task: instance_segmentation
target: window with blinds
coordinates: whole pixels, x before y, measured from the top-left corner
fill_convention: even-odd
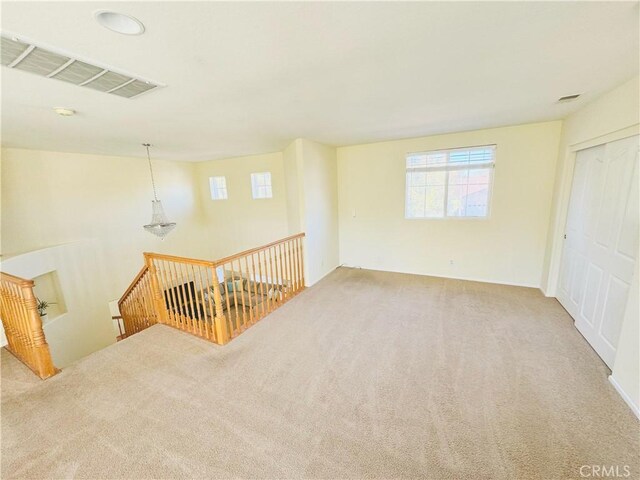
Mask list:
[[[406,159],[406,187],[405,218],[414,218],[487,217],[489,213],[496,145],[479,147],[462,148],[407,154]]]

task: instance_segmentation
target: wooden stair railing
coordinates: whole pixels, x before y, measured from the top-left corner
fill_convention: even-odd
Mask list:
[[[37,300],[33,290],[34,282],[4,273],[0,273],[0,316],[8,344],[7,349],[43,380],[56,374],[59,370],[54,366],[42,326],[42,321],[37,309]]]
[[[222,345],[241,333],[304,289],[303,242],[304,232],[215,261],[209,261],[152,253],[144,253],[145,265],[119,302],[126,337],[156,323],[162,323]]]
[[[158,322],[158,318],[153,301],[153,293],[152,276],[147,266],[144,266],[136,276],[131,284],[120,299],[118,304],[124,326],[124,337],[129,336],[142,330]]]

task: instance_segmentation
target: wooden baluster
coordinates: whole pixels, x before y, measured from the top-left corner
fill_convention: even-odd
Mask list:
[[[204,291],[199,279],[199,272],[200,266],[190,264],[191,268],[194,285],[194,300],[195,302],[194,307],[196,311],[196,315],[197,319],[196,324],[198,332],[198,336],[206,339],[205,324],[202,318],[206,316],[206,311],[204,299],[203,297]]]
[[[203,321],[201,317],[205,314],[204,309],[204,298],[203,291],[201,283],[198,284],[195,271],[194,265],[192,263],[191,268],[193,277],[194,285],[194,299],[195,303],[194,307],[196,310],[197,321],[199,336],[204,338],[203,325]],[[199,287],[199,297],[197,293]]]
[[[276,276],[278,283],[278,287],[277,298],[279,303],[282,304],[284,297],[283,286],[284,280],[282,277],[282,258],[278,253],[278,247],[276,244],[273,248],[276,258],[275,257],[276,265]]]
[[[172,266],[172,262],[167,261],[165,264],[167,272],[167,285],[164,293],[171,299],[170,303],[173,314],[174,322],[174,327],[180,329],[182,320],[180,316],[179,301],[179,295],[178,284]]]
[[[301,281],[299,273],[298,247],[297,240],[298,239],[293,239],[294,256],[295,272],[297,293],[298,292],[299,293],[302,289]]]
[[[167,316],[167,312],[164,303],[163,295],[162,294],[156,272],[156,268],[153,259],[149,255],[145,254],[145,261],[147,265],[153,290],[154,292],[155,306],[158,318],[158,322],[164,323],[168,323]]]
[[[174,276],[175,288],[178,301],[178,305],[176,306],[179,317],[180,318],[179,329],[186,331],[188,330],[186,316],[186,311],[185,306],[186,296],[184,290],[183,278],[181,278],[175,262],[170,262],[170,266],[172,267]]]
[[[30,284],[26,283],[21,286],[25,309],[28,316],[29,315],[31,344],[33,348],[31,357],[33,362],[33,367],[41,378],[47,378],[57,373],[52,361],[48,345],[46,341],[42,326],[42,322],[37,309],[37,301],[33,291],[33,281]]]
[[[270,249],[266,248],[264,252],[265,256],[265,262],[267,262],[268,278],[268,294],[270,298],[269,305],[269,312],[273,311],[276,307],[275,294],[276,285],[275,278],[275,274],[273,268],[273,261]]]
[[[14,293],[14,289],[15,285],[11,283],[8,283],[7,288],[7,304],[9,312],[7,315],[8,322],[12,339],[14,355],[23,356],[21,341],[19,331],[21,327],[20,320],[16,310],[16,299]]]
[[[205,320],[204,318],[205,326],[205,332],[208,339],[215,341],[215,332],[213,323],[215,318],[215,312],[212,299],[213,293],[209,281],[208,271],[204,268],[200,268],[200,278],[201,284],[206,290],[206,297],[203,292],[203,301],[206,305]]]
[[[241,270],[242,268],[242,261],[244,258],[244,264],[243,277],[247,276],[243,282],[243,299],[245,296],[248,303],[247,310],[248,308],[249,325],[252,325],[254,322],[252,299],[252,284],[247,255],[238,259]]]
[[[199,329],[199,320],[200,314],[198,310],[198,305],[197,301],[196,288],[195,278],[190,274],[189,270],[189,264],[183,264],[190,281],[188,281],[187,286],[188,290],[190,290],[190,294],[189,303],[191,307],[192,315],[192,320],[193,334],[198,335]]]
[[[16,331],[18,326],[18,321],[15,315],[13,305],[14,307],[14,302],[12,298],[12,284],[8,282],[3,282],[3,286],[2,295],[3,303],[2,320],[10,350],[16,355],[18,351],[19,347],[17,343],[18,340]]]
[[[306,286],[305,278],[304,263],[304,254],[302,238],[298,238],[299,247],[300,271],[300,277],[302,281],[302,285],[304,289]]]
[[[236,282],[237,273],[235,269],[235,265],[234,261],[231,261],[230,266],[231,269],[232,287],[233,294],[235,306],[235,313],[236,322],[235,327],[238,331],[238,333],[242,333],[242,320],[241,318],[242,302],[238,300],[238,294]]]
[[[9,350],[14,349],[13,344],[13,328],[12,324],[13,320],[10,316],[8,300],[6,290],[7,292],[8,287],[4,282],[0,282],[0,319],[2,320],[3,328],[5,332],[5,336],[7,340]]]
[[[179,285],[172,261],[167,261],[166,264],[170,283],[168,287],[172,298],[172,308],[174,312],[175,324],[175,328],[182,330],[182,323],[183,323],[181,311],[179,307],[180,305],[180,296]]]
[[[26,347],[26,340],[24,333],[26,329],[25,320],[20,311],[19,305],[21,300],[19,294],[18,295],[19,290],[16,284],[10,284],[10,291],[12,315],[12,322],[15,326],[14,336],[16,345],[16,349],[15,353],[26,363],[28,361]]]
[[[28,319],[25,310],[23,302],[24,300],[19,286],[15,285],[13,287],[15,292],[16,304],[15,302],[16,310],[16,315],[20,322],[20,326],[19,333],[21,341],[22,353],[27,363],[32,367],[31,363],[29,329]]]
[[[273,263],[271,257],[271,253],[267,247],[263,252],[265,259],[265,268],[267,272],[267,280],[268,278],[267,287],[269,300],[268,309],[269,313],[272,312],[275,306],[274,293],[275,285],[273,273]]]
[[[144,330],[149,322],[147,320],[147,297],[145,294],[146,283],[143,278],[138,284],[135,291],[138,302],[138,326],[139,330]],[[160,285],[160,281],[157,270],[158,266],[156,262],[154,261],[156,268],[156,278],[158,278],[158,285]],[[163,288],[159,288],[161,292]]]
[[[240,299],[241,310],[242,314],[241,321],[241,327],[242,327],[241,331],[245,331],[247,322],[246,317],[246,308],[244,296],[243,292],[244,286],[244,279],[241,284],[240,292],[239,290],[238,294]],[[237,259],[239,276],[243,279],[243,274],[240,259]],[[233,261],[232,264],[233,266]]]
[[[152,323],[150,318],[150,314],[153,310],[149,306],[149,299],[154,297],[153,296],[149,297],[148,288],[149,284],[144,277],[143,277],[138,286],[136,292],[140,302],[140,323],[141,329],[147,328]],[[158,271],[156,270],[158,277],[159,284],[161,284]],[[156,263],[156,269],[158,266]]]
[[[174,327],[176,327],[177,321],[175,314],[175,300],[171,286],[170,280],[167,273],[167,263],[164,259],[158,262],[161,266],[161,274],[162,284],[163,298],[168,314],[169,324]]]
[[[183,330],[189,332],[191,328],[190,323],[189,305],[188,304],[189,301],[188,296],[188,286],[186,285],[186,281],[184,277],[184,274],[181,270],[181,264],[178,262],[173,262],[180,288],[180,304],[179,309],[182,314],[182,324]]]
[[[233,314],[230,314],[230,319],[233,323],[232,322],[232,327],[233,331],[240,333],[240,328],[238,310],[238,305],[236,292],[236,288],[234,280],[235,276],[233,262],[229,263],[230,272],[230,276],[228,281],[224,281],[226,286],[230,300],[233,299]],[[228,291],[230,284],[231,286],[231,292]]]
[[[255,254],[251,254],[251,259],[253,278],[254,278],[253,283],[253,292],[257,302],[258,298],[261,301],[258,303],[256,303],[256,311],[255,313],[256,317],[256,321],[263,317],[263,307],[264,297],[259,295],[258,286],[260,280],[258,278],[256,273]]]
[[[297,250],[297,239],[293,239],[291,242],[292,248],[293,271],[293,273],[295,280],[295,288],[296,294],[299,292],[300,288],[298,271]]]
[[[233,325],[233,315],[231,311],[232,299],[231,295],[232,295],[231,291],[228,289],[228,285],[226,273],[227,272],[226,268],[226,264],[222,265],[223,279],[222,283],[225,294],[225,300],[227,308],[227,313],[229,325],[228,324],[228,329],[230,337],[234,336],[234,331],[235,329]]]
[[[237,259],[239,275],[242,280],[240,284],[240,289],[239,293],[242,312],[242,330],[244,331],[247,327],[247,320],[244,290],[244,274],[242,269],[241,260],[240,258]],[[233,261],[232,264],[233,267]],[[235,288],[235,282],[234,285]]]
[[[193,304],[193,298],[191,290],[191,282],[187,271],[183,262],[178,263],[180,271],[183,278],[183,283],[187,295],[186,304],[186,312],[188,319],[187,325],[188,325],[190,333],[195,334],[195,314]]]
[[[215,317],[214,321],[215,335],[216,342],[221,345],[226,344],[230,338],[226,319],[224,315],[219,283],[216,271],[216,267],[211,267],[215,309]],[[228,304],[228,293],[227,295],[227,306]]]
[[[292,271],[291,256],[291,245],[290,241],[286,241],[284,245],[285,251],[285,257],[287,265],[288,279],[288,284],[289,296],[290,298],[295,295],[295,291],[294,287]]]
[[[286,271],[283,256],[282,242],[276,246],[278,254],[280,264],[282,297],[283,303],[287,301],[288,297],[286,293],[287,290],[286,285]]]
[[[298,237],[297,241],[298,245],[298,256],[299,272],[299,276],[301,285],[301,289],[304,289],[306,286],[304,281],[304,277],[303,254],[303,242],[302,244],[303,239]]]
[[[282,245],[284,265],[285,274],[286,278],[286,286],[287,296],[289,300],[293,295],[293,290],[291,276],[290,266],[289,261],[289,257],[288,242],[284,242],[280,245]]]
[[[15,286],[17,293],[16,309],[17,311],[17,318],[20,319],[21,325],[20,333],[21,337],[21,342],[23,346],[23,353],[26,363],[33,369],[31,354],[32,347],[29,332],[29,321],[24,302],[21,290],[19,286]]]
[[[259,283],[260,292],[262,296],[261,308],[262,312],[262,316],[264,317],[268,311],[268,299],[266,295],[268,292],[268,287],[265,293],[265,282],[266,268],[265,270],[265,274],[263,274],[262,262],[261,253],[260,251],[257,252],[258,262],[258,271],[260,279],[260,285]]]

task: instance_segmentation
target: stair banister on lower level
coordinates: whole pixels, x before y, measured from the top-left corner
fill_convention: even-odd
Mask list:
[[[33,280],[24,279],[5,273],[0,273],[0,315],[8,344],[7,349],[43,380],[56,374],[59,370],[55,368],[45,336],[40,315],[37,306],[37,300],[33,290],[34,284]]]

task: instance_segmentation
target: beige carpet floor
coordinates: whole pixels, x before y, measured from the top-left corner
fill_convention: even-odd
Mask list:
[[[526,479],[580,478],[581,465],[629,466],[632,479],[639,475],[639,423],[606,379],[609,371],[574,328],[570,318],[555,300],[546,298],[535,289],[341,268],[222,348],[165,326],[156,326],[83,359],[45,383],[20,379],[20,366],[4,351],[2,358],[2,478],[333,478]]]

